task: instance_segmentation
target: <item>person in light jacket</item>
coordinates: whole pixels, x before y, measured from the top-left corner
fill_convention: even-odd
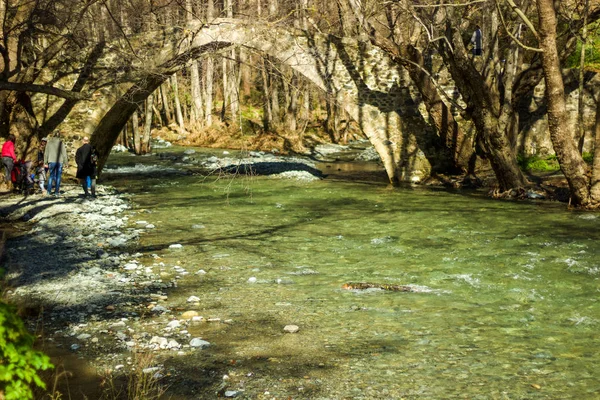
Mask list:
[[[68,163],[66,147],[60,136],[61,131],[57,130],[54,136],[48,139],[44,153],[44,167],[48,169],[48,175],[47,194],[52,196],[52,188],[54,183],[54,196],[60,196],[60,186],[63,167],[66,168]]]
[[[474,56],[481,56],[482,54],[482,33],[480,28],[477,24],[473,33],[470,41],[473,46],[473,47],[472,51]]]

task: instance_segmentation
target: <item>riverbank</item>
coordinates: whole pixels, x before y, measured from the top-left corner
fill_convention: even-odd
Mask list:
[[[116,374],[127,375],[137,366],[132,363],[132,356],[138,351],[198,347],[205,344],[197,339],[170,332],[168,340],[150,332],[164,333],[172,318],[167,308],[157,305],[168,298],[162,291],[177,284],[170,281],[164,282],[153,268],[159,265],[143,267],[139,260],[142,254],[130,253],[140,235],[151,226],[137,224],[132,227],[123,211],[130,209],[130,197],[111,188],[99,185],[97,198],[82,198],[80,186],[64,185],[61,197],[4,195],[0,209],[3,231],[9,231],[9,238],[5,246],[4,265],[6,270],[4,287],[5,299],[18,306],[30,331],[42,338],[43,348],[51,354],[60,355],[53,361],[58,365],[66,354],[89,360],[89,370],[112,371]],[[79,371],[71,371],[71,380],[76,382]],[[150,372],[157,374],[160,368],[149,364]],[[97,387],[92,386],[89,393],[98,394]],[[64,382],[59,382],[59,387],[65,391]],[[149,313],[153,318],[144,320]]]

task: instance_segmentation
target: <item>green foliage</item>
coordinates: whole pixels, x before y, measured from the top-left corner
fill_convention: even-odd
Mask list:
[[[584,161],[589,164],[591,164],[593,161],[593,153],[588,152],[584,152],[582,156],[583,156]]]
[[[590,27],[588,34],[588,39],[585,54],[585,67],[591,69],[596,70],[600,70],[600,27],[597,23]],[[580,62],[580,57],[582,42],[578,41],[575,51],[571,54],[567,60],[567,68],[579,68]]]
[[[560,169],[557,159],[555,155],[545,157],[541,157],[536,155],[530,157],[526,157],[522,155],[518,155],[517,159],[519,165],[522,170],[529,171],[540,171],[545,172],[556,171]]]
[[[33,399],[32,384],[45,389],[45,385],[38,375],[38,370],[45,370],[53,367],[48,356],[33,349],[34,337],[27,332],[23,322],[17,315],[14,307],[4,303],[0,302],[0,393],[2,392],[5,400],[16,400]]]

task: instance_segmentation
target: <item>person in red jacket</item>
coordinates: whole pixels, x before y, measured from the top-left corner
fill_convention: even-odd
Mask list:
[[[2,163],[5,168],[5,180],[10,186],[11,182],[11,175],[13,167],[17,160],[15,152],[15,145],[16,139],[14,135],[10,134],[5,142],[2,147],[1,154]]]

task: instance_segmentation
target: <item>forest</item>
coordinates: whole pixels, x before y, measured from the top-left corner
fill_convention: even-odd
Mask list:
[[[537,85],[545,83],[543,96],[551,147],[543,151],[555,155],[570,189],[570,203],[576,206],[595,207],[599,197],[597,158],[593,156],[597,129],[584,108],[585,97],[595,99],[593,56],[598,5],[595,1],[540,2],[482,1],[459,2],[361,1],[312,2],[307,1],[77,1],[6,1],[2,3],[3,27],[1,98],[2,137],[12,131],[29,146],[70,119],[69,114],[81,102],[100,99],[110,103],[121,93],[127,114],[107,126],[108,115],[89,132],[105,158],[116,140],[126,144],[140,154],[147,151],[152,128],[175,126],[188,143],[216,144],[227,140],[255,148],[268,147],[270,140],[289,151],[298,151],[313,133],[335,143],[366,135],[368,128],[349,111],[343,87],[326,82],[319,88],[301,72],[272,55],[242,43],[213,43],[160,68],[148,60],[149,47],[164,43],[166,35],[191,35],[224,18],[239,23],[251,21],[267,29],[285,29],[305,38],[316,35],[332,38],[350,38],[377,47],[407,79],[421,110],[401,111],[408,125],[428,126],[416,147],[425,152],[430,168],[426,175],[461,174],[474,177],[481,159],[493,168],[499,194],[528,186],[529,182],[519,167],[518,158],[528,151],[521,144],[529,126],[523,121]],[[412,150],[397,138],[411,128],[391,127],[376,147],[392,183],[408,178],[401,170],[409,162],[402,154]],[[565,89],[578,92],[578,116],[575,126],[568,115]],[[472,56],[471,34],[479,24],[482,28],[483,55]],[[385,71],[367,71],[363,73],[382,81]],[[403,102],[407,92],[398,90],[396,101]],[[591,156],[584,162],[584,150]]]

